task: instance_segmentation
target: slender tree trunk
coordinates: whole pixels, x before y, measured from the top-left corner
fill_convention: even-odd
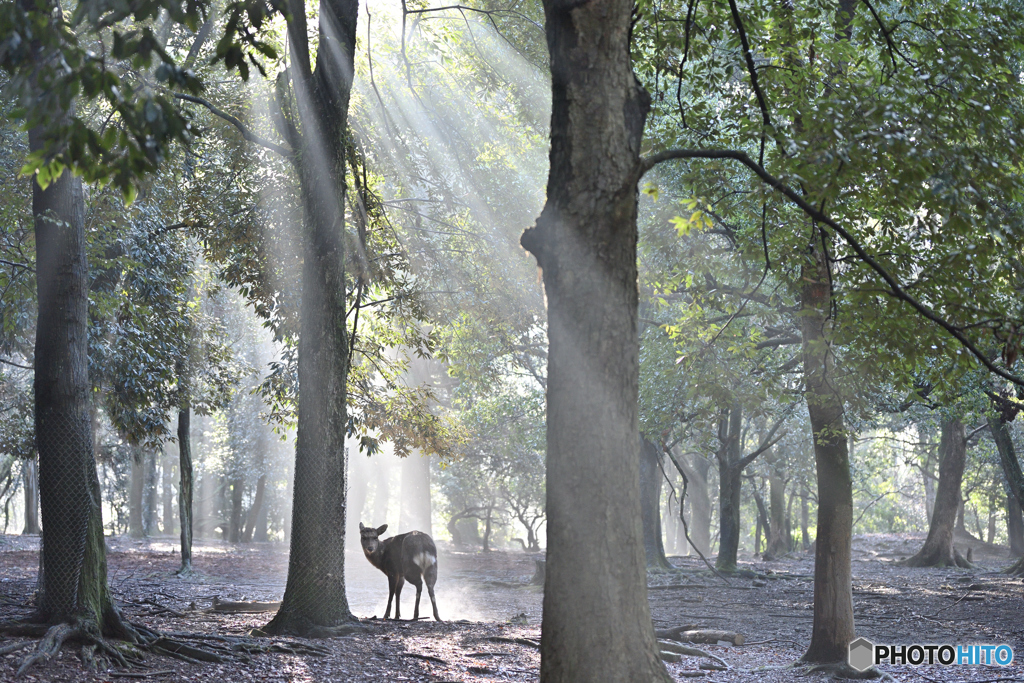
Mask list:
[[[1020,557],[1024,556],[1024,516],[1016,497],[1011,491],[1006,496],[1007,524],[1007,531],[1011,557]]]
[[[785,494],[785,482],[773,463],[770,467],[768,479],[769,487],[769,503],[770,515],[769,526],[770,532],[765,555],[765,559],[780,557],[789,551],[789,542],[787,538],[787,514]]]
[[[638,404],[639,359],[636,245],[637,190],[640,144],[650,100],[632,74],[629,52],[631,0],[596,0],[586,3],[545,0],[546,30],[552,77],[552,100],[550,165],[546,205],[535,226],[524,233],[521,244],[536,257],[543,275],[548,307],[547,459],[547,556],[542,625],[541,682],[546,683],[581,681],[669,681],[656,646],[646,592],[637,449],[639,445]]]
[[[719,429],[721,447],[718,452],[719,474],[719,486],[720,538],[718,555],[716,561],[716,569],[722,572],[732,572],[736,570],[741,527],[741,500],[742,472],[739,468],[741,442],[742,410],[738,402],[721,418]]]
[[[243,523],[242,518],[243,497],[245,485],[245,479],[240,466],[231,482],[230,513],[229,521],[228,538],[229,542],[234,543],[241,542],[242,528]]]
[[[39,597],[37,603],[40,618],[51,623],[85,621],[101,633],[121,626],[107,587],[105,550],[89,403],[88,351],[88,272],[84,223],[84,195],[80,179],[67,170],[44,191],[32,180],[35,235],[38,313],[34,359],[35,431],[37,440],[41,515],[43,530]],[[45,144],[38,129],[29,133],[30,151],[40,151]]]
[[[260,507],[256,520],[255,528],[252,539],[256,542],[266,542],[269,540],[268,527],[268,511],[269,505],[265,503]]]
[[[299,397],[288,579],[280,610],[265,630],[273,634],[326,635],[352,618],[345,591],[344,555],[346,486],[346,456],[344,441],[347,424],[346,387],[349,359],[349,342],[346,326],[346,287],[344,262],[345,150],[348,132],[347,123],[359,5],[358,0],[320,0],[320,28],[315,70],[308,72],[308,50],[298,46],[308,45],[303,18],[292,15],[288,27],[294,55],[290,69],[302,126],[302,149],[297,163],[304,211],[303,263],[298,364]]]
[[[769,520],[769,513],[767,507],[755,480],[751,478],[751,491],[755,502],[756,510],[756,519],[758,531],[754,551],[755,555],[761,552],[761,535],[760,530],[764,530],[765,547],[767,547],[768,538],[771,534],[771,528]]]
[[[487,508],[487,513],[485,519],[484,533],[482,539],[482,552],[488,552],[491,550],[489,543],[490,543],[490,537],[492,530],[493,501]]]
[[[663,476],[660,461],[663,456],[657,445],[642,436],[638,453],[640,461],[640,490],[643,539],[646,562],[649,568],[669,569],[671,566],[666,557],[662,537],[660,502]]]
[[[155,449],[146,448],[145,473],[144,518],[144,532],[147,537],[158,533],[158,522],[157,461]]]
[[[832,305],[829,268],[822,244],[826,237],[815,227],[807,263],[802,269],[801,292],[802,350],[807,405],[813,435],[818,491],[817,528],[815,546],[815,579],[814,612],[811,643],[803,659],[810,662],[837,663],[847,661],[849,643],[855,638],[851,569],[853,512],[852,485],[842,399],[836,389],[832,343]]]
[[[969,536],[970,534],[965,525],[965,502],[960,492],[958,490],[955,523],[955,531],[965,536]]]
[[[252,505],[248,512],[244,529],[241,540],[244,543],[248,543],[253,540],[256,524],[264,504],[265,489],[267,476],[266,473],[261,473],[257,481]]]
[[[941,427],[939,477],[933,514],[930,523],[928,536],[922,549],[904,562],[908,566],[915,567],[938,566],[958,566],[966,568],[972,566],[956,550],[953,544],[954,530],[960,498],[960,490],[966,459],[966,437],[964,425],[959,419],[943,419]]]
[[[807,494],[805,490],[800,496],[801,504],[801,537],[802,547],[805,552],[810,549],[809,526],[809,507]]]
[[[688,498],[690,502],[689,535],[695,549],[706,556],[710,554],[711,548],[711,529],[712,503],[709,491],[708,480],[711,464],[710,460],[695,455],[691,460],[692,474],[688,472]]]
[[[173,455],[164,449],[163,454],[161,470],[163,534],[171,536],[174,532],[174,518],[173,514],[174,502],[173,490],[174,462]]]
[[[23,476],[25,525],[22,534],[31,535],[38,535],[41,531],[39,523],[39,497],[37,459],[33,457],[23,460]]]
[[[144,499],[145,495],[145,454],[142,448],[137,446],[132,446],[130,450],[129,517],[129,536],[133,538],[142,538],[146,535],[145,524]]]
[[[186,404],[178,411],[177,435],[179,447],[179,517],[181,548],[181,565],[178,574],[189,574],[192,570],[193,501],[193,473],[190,432],[190,406]]]

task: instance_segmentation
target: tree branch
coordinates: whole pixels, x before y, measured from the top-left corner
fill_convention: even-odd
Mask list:
[[[850,233],[827,215],[810,204],[797,192],[775,177],[744,153],[736,150],[710,149],[675,149],[661,152],[641,159],[637,181],[647,172],[659,163],[676,159],[730,159],[738,161],[746,166],[766,184],[787,198],[809,217],[830,227],[852,248],[859,258],[880,276],[889,287],[889,294],[908,304],[921,315],[945,330],[952,336],[991,372],[1019,386],[1024,387],[1024,379],[996,365],[957,327],[944,319],[903,289],[895,278],[878,262],[867,251]]]
[[[174,93],[174,98],[202,105],[217,116],[227,121],[237,128],[246,140],[264,147],[274,152],[289,160],[294,157],[295,151],[263,138],[255,134],[236,117],[220,109],[204,98],[180,93]]]

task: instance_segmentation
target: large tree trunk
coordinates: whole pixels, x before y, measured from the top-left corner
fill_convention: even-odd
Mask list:
[[[906,566],[917,567],[972,566],[956,550],[953,544],[954,530],[960,498],[960,490],[966,459],[966,437],[964,425],[959,419],[943,419],[941,426],[939,476],[934,509],[930,522],[929,533],[924,545],[919,552],[905,561]]]
[[[739,467],[741,451],[740,435],[741,437],[742,412],[741,405],[737,404],[725,411],[719,425],[719,438],[721,446],[717,454],[719,469],[719,486],[720,538],[718,555],[716,561],[716,569],[722,572],[732,572],[736,570],[740,533],[740,524],[742,471]]]
[[[98,476],[96,470],[90,414],[87,345],[88,273],[84,224],[84,196],[80,179],[67,170],[44,191],[33,179],[33,208],[37,261],[38,316],[34,359],[35,429],[39,459],[40,504],[43,530],[38,608],[41,618],[51,623],[86,621],[101,633],[120,625],[108,590]],[[30,131],[30,151],[40,151],[45,144],[38,130]]]
[[[834,357],[832,350],[832,307],[829,268],[822,244],[824,235],[815,227],[806,265],[802,269],[801,290],[802,350],[807,405],[813,435],[818,491],[817,529],[815,547],[815,584],[813,626],[810,646],[803,659],[810,662],[835,663],[847,661],[849,643],[855,638],[851,569],[853,512],[852,485],[842,399],[835,388]]]
[[[23,477],[25,524],[22,534],[37,535],[41,532],[39,522],[39,497],[37,459],[33,457],[23,460]]]
[[[177,434],[179,449],[179,517],[181,548],[181,565],[178,574],[189,574],[192,570],[193,503],[193,474],[190,433],[190,408],[187,403],[178,411]]]
[[[404,532],[418,529],[431,536],[430,460],[415,448],[411,454],[401,461],[401,487],[399,529]]]
[[[552,82],[551,150],[546,205],[535,226],[524,233],[521,244],[538,259],[547,296],[549,345],[547,399],[547,557],[543,609],[541,679],[544,683],[579,681],[668,681],[654,637],[646,590],[637,449],[639,445],[638,406],[639,347],[636,248],[637,189],[640,146],[649,100],[632,73],[629,54],[631,0],[597,0],[587,3],[544,0]]]
[[[640,488],[643,540],[646,563],[649,568],[671,569],[671,566],[666,557],[663,543],[660,504],[663,474],[660,462],[663,456],[657,445],[642,436],[638,453],[640,461]]]
[[[297,162],[304,212],[303,263],[298,364],[299,395],[289,568],[281,609],[265,629],[272,634],[322,635],[352,619],[346,595],[344,578],[346,474],[344,439],[347,425],[346,392],[349,352],[346,318],[344,254],[345,157],[349,100],[352,83],[358,0],[320,0],[320,28],[315,71],[309,71],[304,20],[293,15],[287,24],[294,57],[290,69],[302,126],[302,147]]]

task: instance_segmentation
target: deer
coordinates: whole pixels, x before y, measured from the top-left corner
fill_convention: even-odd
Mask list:
[[[435,620],[440,622],[434,591],[437,575],[437,552],[432,537],[416,530],[383,540],[379,538],[388,528],[387,523],[375,529],[359,523],[361,546],[368,561],[383,572],[389,579],[389,596],[384,619],[389,618],[393,597],[395,604],[395,620],[400,620],[400,595],[406,580],[417,588],[413,620],[419,620],[419,608],[423,582],[426,582]]]

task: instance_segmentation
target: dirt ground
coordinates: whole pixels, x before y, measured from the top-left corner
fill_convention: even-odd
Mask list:
[[[532,681],[538,679],[539,653],[529,642],[540,636],[541,592],[528,584],[535,569],[534,556],[519,552],[465,553],[441,546],[437,595],[443,623],[380,621],[387,598],[387,579],[356,553],[350,553],[346,578],[351,608],[367,627],[362,635],[313,642],[327,650],[321,657],[276,653],[254,655],[246,662],[196,664],[150,655],[144,669],[87,672],[80,665],[76,648],[66,647],[60,656],[28,671],[23,681],[176,681],[229,683],[255,681]],[[1024,659],[1024,582],[997,573],[1008,561],[1005,549],[978,543],[958,544],[964,553],[969,544],[982,570],[923,570],[898,567],[893,562],[914,552],[924,540],[921,536],[871,535],[854,538],[854,600],[858,633],[877,643],[955,643],[1009,644]],[[770,564],[747,557],[741,566],[757,575],[724,581],[707,573],[698,558],[671,558],[678,570],[649,574],[651,611],[658,629],[688,624],[743,633],[745,646],[701,645],[730,665],[727,671],[699,671],[698,666],[707,660],[688,657],[666,666],[676,681],[699,676],[708,682],[759,681],[772,683],[797,679],[798,672],[783,667],[796,661],[810,642],[813,562],[810,554],[797,553]],[[268,622],[270,614],[227,615],[208,612],[213,600],[276,601],[283,593],[287,562],[286,548],[278,544],[233,545],[200,540],[193,551],[197,575],[183,580],[172,575],[178,564],[176,539],[158,538],[143,541],[109,538],[110,585],[128,618],[167,633],[241,635]],[[28,615],[38,561],[38,538],[0,535],[0,620]],[[881,666],[898,681],[1024,681],[1024,672],[1016,662],[1012,667]],[[0,680],[11,680],[26,650],[0,656]],[[414,591],[407,589],[403,606],[405,617],[411,614]],[[804,679],[823,680],[827,674],[812,674]]]

